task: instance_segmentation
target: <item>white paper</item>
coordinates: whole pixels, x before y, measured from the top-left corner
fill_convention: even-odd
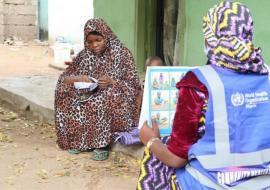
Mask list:
[[[90,91],[94,90],[98,85],[98,80],[94,78],[90,77],[94,82],[74,82],[74,87],[79,90],[82,89],[88,89]]]

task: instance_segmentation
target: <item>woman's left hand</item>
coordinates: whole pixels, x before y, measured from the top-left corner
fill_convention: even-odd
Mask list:
[[[144,145],[146,145],[148,141],[152,138],[156,138],[154,137],[160,138],[160,133],[156,120],[156,118],[152,118],[152,128],[149,127],[146,120],[145,122],[144,122],[139,134],[140,138]]]
[[[100,87],[100,88],[104,89],[110,86],[111,85],[112,85],[116,82],[114,80],[107,76],[103,76],[98,79],[98,83]]]

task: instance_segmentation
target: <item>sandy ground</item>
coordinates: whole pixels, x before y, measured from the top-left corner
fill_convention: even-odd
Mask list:
[[[109,160],[102,162],[95,162],[90,159],[91,153],[87,152],[76,155],[72,155],[59,149],[56,144],[55,132],[53,126],[33,121],[27,120],[4,108],[0,104],[0,190],[91,190],[131,190],[135,189],[139,168],[138,161],[120,153],[111,152]],[[24,76],[42,75],[50,77],[59,75],[62,71],[49,67],[49,64],[53,62],[53,56],[50,48],[30,41],[27,46],[8,46],[0,45],[0,78]]]
[[[0,190],[7,190],[60,190],[135,190],[139,169],[138,161],[121,153],[111,152],[109,160],[100,162],[90,160],[92,152],[87,152],[76,155],[71,154],[58,148],[55,142],[56,138],[53,126],[35,121],[26,120],[25,118],[20,117],[15,113],[0,107]]]
[[[44,75],[48,76],[55,75],[60,75],[61,71],[49,67],[49,63],[53,63],[53,54],[52,49],[48,46],[40,45],[34,42],[28,42],[28,45],[20,46],[7,46],[0,43],[0,78],[7,77],[21,76]]]

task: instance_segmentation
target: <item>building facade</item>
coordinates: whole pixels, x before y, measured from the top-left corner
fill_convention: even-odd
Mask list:
[[[30,40],[34,39],[49,40],[52,44],[57,37],[63,37],[73,43],[82,43],[83,39],[83,28],[85,21],[94,16],[103,18],[109,25],[120,39],[131,51],[134,55],[138,70],[142,73],[145,69],[145,63],[146,58],[153,55],[157,55],[163,58],[167,65],[194,66],[206,64],[206,58],[203,51],[202,18],[209,8],[222,0],[67,0],[0,0],[0,44],[6,38],[14,35],[24,40]],[[250,8],[254,20],[255,30],[254,44],[262,49],[262,54],[266,63],[270,64],[270,27],[267,23],[270,18],[270,14],[268,14],[269,0],[239,0]]]
[[[92,18],[94,13],[93,4],[93,0],[48,0],[48,38],[51,43],[54,42],[57,37],[63,37],[68,41],[72,43],[76,43],[83,44],[83,31],[84,25],[88,19]]]
[[[167,65],[194,66],[203,65],[206,63],[206,57],[204,54],[204,43],[202,31],[202,18],[210,7],[222,0],[127,0],[94,0],[94,15],[102,18],[110,25],[113,30],[132,52],[135,58],[137,66],[141,73],[145,70],[144,62],[147,57],[153,55],[157,55],[163,58]],[[257,1],[251,0],[237,0],[248,6],[251,11],[254,21],[255,29],[254,44],[262,49],[262,54],[267,64],[270,64],[270,25],[267,25],[267,22],[270,18],[270,14],[268,14],[268,7],[270,7],[270,0],[264,0]]]
[[[68,41],[72,43],[78,43],[83,44],[83,28],[86,21],[93,17],[93,0],[24,0],[0,0],[0,43],[3,43],[3,40],[11,36],[15,36],[25,41],[36,39],[45,40],[49,40],[52,44],[57,37],[65,38]]]
[[[37,27],[37,0],[0,0],[0,40],[1,44],[4,40],[4,39],[10,36],[16,36],[22,39],[22,40],[26,40],[35,39],[37,34],[36,25]]]

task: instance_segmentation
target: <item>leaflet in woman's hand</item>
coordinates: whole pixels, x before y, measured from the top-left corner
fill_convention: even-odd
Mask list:
[[[91,80],[94,82],[74,82],[74,87],[79,90],[82,89],[88,89],[90,91],[94,90],[98,85],[98,83],[97,79],[91,77]]]

